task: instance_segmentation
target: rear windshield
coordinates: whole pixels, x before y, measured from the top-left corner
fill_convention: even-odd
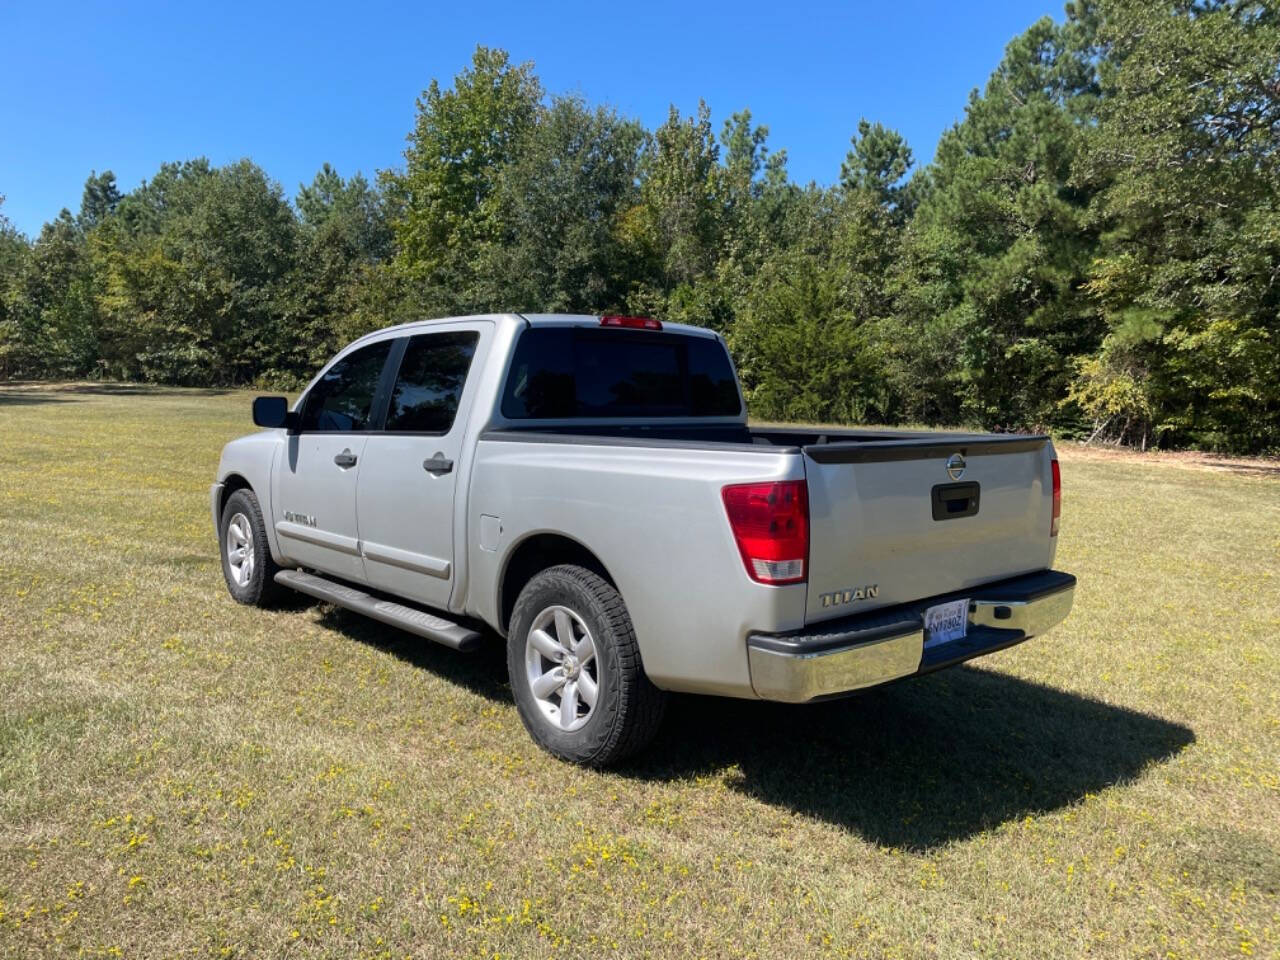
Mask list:
[[[542,327],[526,329],[517,342],[502,401],[502,413],[510,419],[556,419],[606,417],[688,417],[739,416],[742,404],[728,355],[720,341],[712,338],[642,331]]]

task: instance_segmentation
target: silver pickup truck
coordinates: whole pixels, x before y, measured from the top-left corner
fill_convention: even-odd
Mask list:
[[[291,410],[283,397],[258,397],[252,412],[261,431],[226,445],[210,495],[227,587],[242,604],[269,604],[281,590],[299,591],[456,649],[472,648],[494,632],[505,639],[513,697],[531,737],[558,757],[595,766],[614,762],[647,744],[661,720],[667,690],[804,703],[955,665],[1041,634],[1068,615],[1076,578],[1053,569],[1060,513],[1060,469],[1047,436],[751,427],[725,342],[711,331],[643,318],[504,314],[417,322],[372,333],[346,347],[313,380]]]

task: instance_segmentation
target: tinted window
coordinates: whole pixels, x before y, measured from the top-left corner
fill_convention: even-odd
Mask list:
[[[417,335],[411,338],[405,352],[392,393],[385,429],[389,431],[406,432],[446,433],[453,424],[479,335],[473,331]]]
[[[742,403],[737,382],[726,349],[719,341],[701,338],[689,338],[687,355],[688,359],[688,386],[690,398],[691,414],[697,416],[736,416],[742,412]]]
[[[514,354],[502,404],[503,415],[514,419],[612,417],[735,416],[741,412],[740,398],[727,353],[718,340],[692,336],[616,330],[601,331],[578,328],[534,328],[523,331]]]
[[[312,387],[307,396],[302,418],[303,431],[358,432],[369,428],[380,377],[393,341],[386,340],[358,349],[331,366]]]

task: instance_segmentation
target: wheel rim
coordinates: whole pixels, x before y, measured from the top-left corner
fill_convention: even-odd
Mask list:
[[[551,725],[565,732],[571,732],[585,725],[594,712],[599,694],[599,674],[594,639],[582,618],[567,607],[555,605],[546,608],[534,618],[526,639],[526,667],[528,680],[535,703]]]
[[[227,563],[233,580],[237,586],[244,587],[250,585],[255,567],[255,549],[252,525],[244,513],[236,513],[228,523],[225,546]]]

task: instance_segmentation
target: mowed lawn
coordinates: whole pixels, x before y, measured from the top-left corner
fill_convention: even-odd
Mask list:
[[[1052,634],[966,667],[815,708],[678,698],[651,752],[624,770],[601,773],[567,767],[536,750],[511,702],[500,644],[468,657],[305,600],[272,612],[234,605],[223,586],[206,500],[221,444],[249,429],[249,394],[74,385],[60,388],[0,387],[0,956],[570,957],[606,955],[676,957],[1212,957],[1280,954],[1280,473],[1263,465],[1202,465],[1061,451],[1065,492],[1059,566],[1080,576],[1075,612]]]

